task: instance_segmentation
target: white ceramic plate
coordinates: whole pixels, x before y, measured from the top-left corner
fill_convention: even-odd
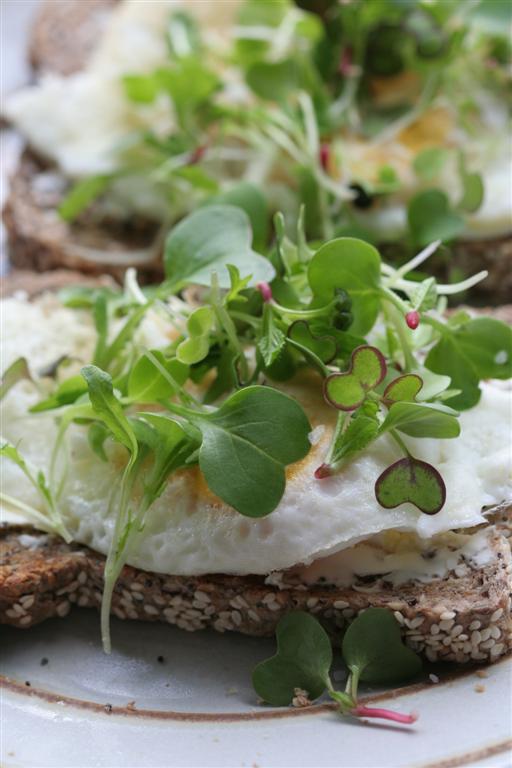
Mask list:
[[[229,633],[221,635],[209,631],[189,634],[167,625],[113,621],[114,650],[110,658],[101,651],[98,616],[90,611],[78,609],[64,620],[51,620],[28,631],[2,627],[1,768],[85,768],[103,766],[126,768],[193,766],[258,766],[342,766],[450,768],[463,765],[510,766],[511,694],[512,659],[487,668],[485,680],[472,671],[437,670],[441,682],[434,684],[428,681],[391,692],[365,692],[365,696],[403,711],[417,711],[421,717],[412,728],[342,719],[328,703],[305,709],[274,709],[258,705],[249,677],[255,663],[273,653],[274,642]]]

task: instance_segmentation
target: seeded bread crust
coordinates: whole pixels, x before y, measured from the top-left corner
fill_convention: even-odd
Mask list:
[[[125,567],[115,587],[112,602],[112,614],[121,619],[168,622],[190,632],[210,627],[220,632],[235,631],[254,636],[272,636],[280,618],[292,610],[304,610],[316,616],[330,629],[345,627],[359,612],[371,607],[385,608],[392,612],[400,624],[405,643],[430,661],[491,662],[512,649],[510,606],[512,585],[512,559],[508,541],[490,527],[488,540],[495,557],[490,565],[458,576],[453,572],[445,579],[427,584],[405,584],[399,588],[384,584],[345,589],[318,587],[280,589],[266,584],[264,577],[216,575],[192,577],[169,576],[141,571],[129,566]],[[4,525],[0,530],[0,622],[25,629],[48,618],[66,616],[74,605],[86,608],[99,608],[102,594],[104,558],[83,545],[71,544],[27,526]]]
[[[162,279],[161,248],[158,244],[159,224],[137,216],[130,216],[121,221],[105,217],[95,205],[70,225],[62,220],[57,211],[69,184],[56,169],[27,151],[22,156],[18,167],[10,180],[8,196],[2,213],[8,239],[10,261],[14,268],[42,272],[65,268],[82,272],[93,276],[109,274],[121,282],[127,267],[135,267],[142,282],[149,282]],[[150,261],[140,258],[140,251],[154,246],[154,254]],[[92,249],[101,254],[101,259],[91,254]],[[121,251],[124,255],[121,262],[119,257]]]
[[[29,60],[35,70],[44,72],[48,71],[64,75],[68,75],[83,68],[95,46],[117,0],[46,0],[39,9],[32,28],[29,44]]]

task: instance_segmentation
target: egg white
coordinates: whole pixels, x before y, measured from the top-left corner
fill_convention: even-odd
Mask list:
[[[196,467],[175,473],[149,513],[147,524],[128,561],[141,569],[172,574],[195,575],[206,573],[266,574],[333,553],[387,530],[410,531],[425,539],[442,532],[483,522],[481,507],[510,498],[512,487],[512,453],[510,439],[512,420],[512,395],[511,390],[485,383],[479,406],[461,415],[462,435],[456,440],[406,439],[414,455],[432,463],[441,471],[447,486],[447,501],[442,511],[434,516],[423,515],[408,503],[392,511],[380,508],[374,497],[374,480],[398,456],[394,443],[383,437],[336,476],[318,482],[313,473],[325,456],[335,412],[322,402],[320,382],[313,373],[286,385],[285,391],[301,401],[315,429],[311,451],[303,461],[289,468],[286,491],[277,509],[267,519],[246,519],[210,493]],[[102,462],[91,452],[84,427],[72,426],[67,441],[68,467],[60,508],[75,539],[106,555],[114,526],[113,515],[107,503],[127,456],[114,443],[108,447],[109,463]],[[94,343],[94,330],[84,314],[61,308],[52,296],[30,303],[22,299],[6,299],[1,309],[3,318],[1,347],[3,368],[23,353],[28,356],[34,371],[65,353],[87,360]],[[19,450],[34,467],[46,470],[57,428],[52,414],[30,415],[26,410],[41,397],[30,382],[18,384],[3,401],[0,413],[3,439],[19,445]],[[11,462],[2,461],[2,491],[40,509],[38,495]],[[168,340],[154,317],[149,316],[138,332],[150,346],[163,346]]]

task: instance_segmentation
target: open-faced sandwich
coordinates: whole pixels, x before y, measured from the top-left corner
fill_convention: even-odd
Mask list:
[[[121,274],[126,266],[135,266],[144,280],[161,276],[163,234],[170,225],[204,202],[231,202],[251,211],[257,243],[266,242],[269,214],[278,209],[296,217],[301,202],[307,201],[306,231],[309,237],[356,236],[385,247],[394,265],[437,238],[450,245],[436,255],[438,273],[454,277],[488,268],[491,277],[479,287],[496,301],[512,293],[510,113],[510,23],[508,3],[355,1],[300,4],[323,12],[321,16],[299,7],[289,0],[208,2],[79,0],[45,5],[32,45],[32,60],[44,71],[39,82],[11,96],[4,114],[24,134],[29,148],[15,176],[5,214],[15,264],[38,269],[71,266],[91,272]]]
[[[383,682],[401,675],[417,673],[419,653],[431,661],[484,662],[496,660],[511,648],[510,600],[512,564],[507,537],[507,501],[511,499],[512,329],[499,319],[458,312],[445,317],[446,296],[471,284],[443,285],[416,275],[437,244],[428,247],[400,270],[387,265],[372,245],[350,237],[315,243],[306,241],[301,216],[294,236],[286,234],[284,217],[277,215],[275,243],[265,256],[253,249],[249,217],[234,205],[210,205],[191,214],[172,230],[165,244],[165,280],[142,290],[129,269],[123,290],[82,286],[29,299],[18,292],[2,304],[2,502],[34,525],[3,528],[0,547],[0,621],[26,628],[50,616],[65,616],[72,605],[101,607],[104,646],[110,648],[109,618],[163,620],[190,631],[209,627],[266,636],[278,628],[296,673],[276,692],[277,678],[265,665],[255,675],[255,686],[265,700],[286,704],[300,688],[315,697],[325,688],[325,675],[311,679],[311,658],[326,658],[326,636],[314,617],[335,634],[348,628],[343,648],[373,642],[382,664],[373,679]],[[339,700],[344,712],[356,707],[357,676],[351,694]],[[308,656],[305,672],[293,649]]]

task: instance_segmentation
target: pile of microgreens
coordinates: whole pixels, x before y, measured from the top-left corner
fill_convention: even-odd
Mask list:
[[[289,705],[296,700],[310,702],[320,697],[325,691],[338,704],[340,713],[357,717],[385,719],[403,724],[413,724],[417,718],[416,714],[403,714],[387,709],[370,707],[358,702],[358,687],[360,681],[379,685],[386,685],[404,682],[417,676],[422,668],[421,658],[403,644],[398,622],[388,610],[380,608],[369,608],[359,615],[344,632],[341,647],[343,660],[349,671],[344,692],[335,689],[329,674],[333,659],[331,640],[318,621],[311,615],[300,611],[292,612],[281,619],[276,630],[277,652],[273,657],[257,665],[253,672],[253,685],[256,691],[265,702],[277,706]]]
[[[142,177],[160,197],[167,221],[175,221],[205,200],[245,205],[246,185],[236,186],[237,180],[254,181],[264,192],[256,240],[259,245],[266,232],[265,208],[283,210],[296,217],[301,202],[307,204],[306,230],[310,238],[352,235],[377,243],[381,235],[364,211],[401,191],[400,173],[390,164],[384,164],[373,178],[347,177],[344,138],[348,133],[372,144],[385,144],[433,106],[450,107],[459,128],[469,137],[482,139],[482,107],[478,98],[479,87],[496,94],[501,102],[508,100],[510,43],[507,37],[508,3],[469,2],[370,0],[324,3],[324,18],[297,7],[292,0],[246,0],[240,7],[231,45],[206,45],[197,22],[182,10],[171,15],[167,29],[169,60],[153,72],[141,74],[126,73],[121,82],[132,109],[140,109],[142,117],[149,103],[171,101],[175,125],[171,134],[163,137],[150,129],[138,135],[128,131],[117,158],[117,171],[79,181],[59,208],[66,221],[76,218],[92,201],[128,176]],[[411,169],[417,180],[417,192],[408,202],[408,229],[400,244],[407,254],[437,239],[447,243],[463,233],[466,215],[478,209],[483,199],[483,182],[461,150],[433,145],[411,157]],[[457,173],[460,197],[452,202],[443,190],[442,173]],[[388,97],[381,103],[375,95],[386,82]]]
[[[98,335],[92,360],[78,375],[68,377],[60,359],[44,373],[56,378],[52,393],[30,409],[34,413],[54,411],[59,426],[48,475],[30,470],[16,446],[5,445],[0,452],[18,464],[38,490],[47,513],[46,525],[70,539],[60,508],[69,458],[65,438],[71,423],[84,424],[98,461],[109,461],[106,446],[110,440],[124,447],[128,461],[108,503],[116,522],[106,566],[102,613],[104,647],[110,648],[108,619],[113,586],[171,473],[197,465],[211,491],[242,515],[255,518],[267,515],[278,506],[286,485],[285,468],[308,454],[310,423],[300,404],[273,386],[293,378],[301,368],[315,370],[312,386],[321,389],[337,417],[330,448],[315,475],[319,482],[343,469],[347,463],[387,433],[404,455],[374,480],[376,499],[382,508],[394,508],[408,501],[426,514],[436,514],[445,503],[445,484],[437,468],[415,457],[406,438],[455,438],[459,435],[458,411],[475,406],[480,396],[479,380],[511,376],[512,329],[494,318],[471,319],[463,310],[446,319],[441,315],[447,296],[484,278],[484,272],[458,285],[440,285],[432,278],[416,280],[412,273],[435,249],[435,243],[398,270],[383,263],[375,247],[354,238],[339,238],[315,246],[305,240],[302,214],[293,240],[286,234],[283,216],[276,216],[276,242],[265,256],[253,250],[250,220],[242,210],[228,204],[201,208],[172,229],[165,245],[165,280],[161,285],[141,290],[130,271],[124,292],[78,287],[61,293],[65,305],[90,309]],[[141,343],[137,329],[149,313],[156,313],[177,335],[164,349],[148,349]],[[4,375],[2,395],[31,373],[26,360],[17,360]],[[202,286],[201,304],[197,307],[178,298],[188,286]],[[3,498],[29,512],[26,505]]]

